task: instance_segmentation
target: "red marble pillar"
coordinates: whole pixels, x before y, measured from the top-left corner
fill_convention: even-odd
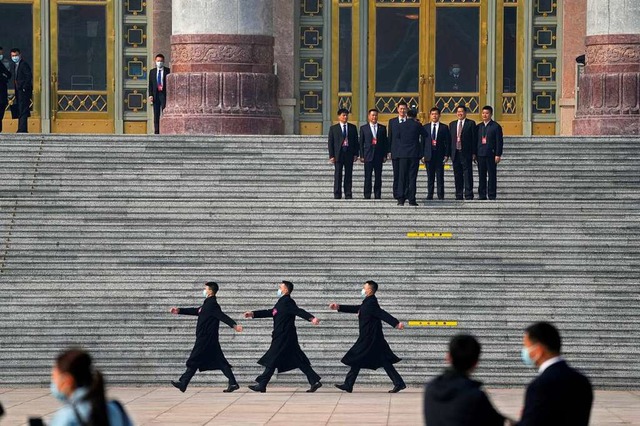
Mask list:
[[[640,34],[616,34],[614,35],[592,35],[586,37],[586,64],[579,82],[578,106],[573,126],[574,135],[640,135]]]
[[[161,134],[283,134],[283,123],[277,101],[277,77],[273,74],[274,52],[274,37],[261,35],[193,34],[171,36],[171,73],[167,77],[168,94],[167,105],[161,120]]]

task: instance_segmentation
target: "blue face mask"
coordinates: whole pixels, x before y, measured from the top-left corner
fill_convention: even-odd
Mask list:
[[[521,351],[521,358],[524,364],[527,366],[532,368],[536,366],[534,361],[531,357],[529,351],[526,347],[523,347]]]
[[[16,56],[11,58],[14,63],[18,63],[20,60],[20,56]]]
[[[207,298],[208,296],[207,290],[205,289],[203,289],[202,292],[204,297]]]
[[[50,384],[50,391],[53,397],[62,402],[65,402],[67,399],[66,395],[65,395],[61,392],[59,390],[57,386],[53,380],[52,380]]]
[[[283,293],[281,289],[279,287],[277,291],[277,296],[280,297],[284,294]]]
[[[363,299],[367,297],[365,289],[363,288],[361,291],[361,296]]]
[[[2,61],[4,57],[3,54],[0,54],[0,61]]]

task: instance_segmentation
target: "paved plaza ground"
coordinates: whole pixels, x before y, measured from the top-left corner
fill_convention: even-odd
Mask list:
[[[118,387],[109,389],[109,396],[123,402],[137,425],[395,425],[399,426],[424,424],[421,410],[422,398],[422,389],[412,388],[393,395],[388,394],[386,388],[356,388],[353,394],[341,393],[328,383],[315,394],[304,393],[305,388],[289,388],[273,386],[265,394],[256,394],[244,388],[231,394],[222,393],[222,388],[192,387],[183,394],[171,387]],[[0,426],[25,425],[29,416],[42,416],[49,419],[60,405],[45,388],[0,388],[0,399],[7,413],[0,422]],[[591,425],[640,425],[640,390],[632,391],[596,391]],[[523,399],[523,389],[488,389],[491,399],[500,411],[513,418],[518,417]]]

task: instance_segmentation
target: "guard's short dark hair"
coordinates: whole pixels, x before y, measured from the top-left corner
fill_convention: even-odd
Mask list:
[[[219,289],[219,285],[215,282],[211,282],[213,281],[205,283],[205,285],[209,287],[213,292],[215,294],[217,293]]]
[[[339,110],[338,108],[337,114],[338,116],[344,114],[344,113],[348,114],[350,113],[348,109],[344,108],[340,108]]]
[[[375,108],[370,109],[368,111],[368,115],[373,112],[374,112],[378,113],[379,111]]]
[[[163,54],[158,53],[158,54],[155,55],[155,58],[162,58],[160,59],[165,60],[165,58]]]
[[[456,111],[461,108],[462,108],[464,112],[468,112],[468,108],[464,105],[460,104],[456,106]]]
[[[547,322],[537,322],[526,328],[525,331],[530,341],[535,344],[540,344],[546,347],[551,353],[559,354],[561,350],[561,337],[559,332],[555,326]]]
[[[474,336],[467,334],[458,334],[451,339],[449,343],[449,352],[453,368],[457,371],[462,373],[466,373],[477,364],[481,351],[481,345]]]
[[[16,53],[20,54],[21,52],[19,48],[15,47],[11,49],[10,52],[12,53]]]
[[[432,107],[429,112],[431,114],[433,112],[438,112],[438,114],[441,114],[441,110],[437,107]]]
[[[410,118],[416,118],[417,116],[417,111],[414,109],[409,109],[407,113],[407,116]]]
[[[369,281],[364,282],[369,285],[372,290],[374,294],[376,293],[378,289],[378,285],[375,281],[371,280],[367,280]]]
[[[408,105],[405,101],[401,101],[396,104],[396,109],[401,106],[409,107],[408,106]]]
[[[493,113],[493,109],[490,105],[487,105],[483,106],[482,110],[488,110],[492,115]]]
[[[283,280],[282,283],[286,286],[289,293],[291,293],[292,292],[294,288],[294,284],[292,282]]]

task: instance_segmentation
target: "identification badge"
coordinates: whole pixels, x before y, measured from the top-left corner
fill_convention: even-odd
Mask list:
[[[342,146],[344,147],[348,147],[349,146],[348,139],[345,139],[343,142]]]
[[[377,140],[378,139],[374,138],[372,140],[372,145],[375,145],[373,146],[377,145]]]
[[[278,312],[278,310],[274,308],[272,311],[272,316],[276,316]]]
[[[437,144],[437,141],[434,139],[432,139],[432,145],[434,148]]]
[[[487,141],[487,138],[486,137],[482,137],[482,144],[485,145],[486,145]]]
[[[163,90],[163,85],[161,84],[158,85],[158,90],[161,91]]]
[[[457,137],[457,141],[460,142],[461,142],[461,137]]]

